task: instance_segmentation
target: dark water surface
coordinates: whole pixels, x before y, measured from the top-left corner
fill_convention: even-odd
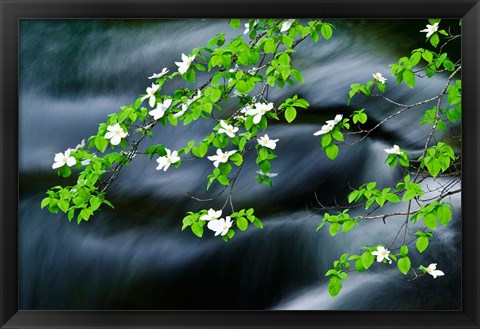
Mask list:
[[[340,295],[333,300],[327,293],[324,273],[343,252],[359,253],[361,245],[391,242],[402,221],[364,223],[345,235],[330,237],[327,230],[315,231],[322,214],[315,207],[314,192],[326,205],[344,199],[350,188],[375,179],[382,187],[394,183],[402,173],[386,166],[384,148],[397,144],[418,156],[428,133],[428,127],[418,128],[422,109],[405,113],[384,127],[369,140],[354,147],[342,147],[340,155],[334,162],[326,159],[313,132],[336,113],[349,113],[346,103],[350,83],[368,81],[373,73],[381,71],[393,87],[388,96],[402,103],[409,104],[436,95],[445,83],[441,77],[419,82],[414,92],[404,86],[396,86],[387,66],[416,48],[424,46],[424,20],[401,21],[335,20],[334,38],[327,42],[305,42],[298,47],[295,62],[304,75],[305,83],[270,94],[276,105],[295,92],[310,102],[312,108],[299,116],[297,125],[274,124],[268,130],[269,137],[278,138],[278,158],[272,162],[272,171],[279,174],[273,180],[273,188],[258,185],[254,178],[257,169],[253,155],[246,156],[244,168],[235,186],[234,199],[237,209],[254,207],[264,222],[263,231],[253,227],[226,243],[206,232],[204,239],[198,239],[189,232],[180,232],[181,221],[186,211],[222,207],[224,199],[205,204],[186,197],[187,191],[205,198],[216,192],[205,192],[206,176],[213,166],[209,160],[184,163],[180,168],[161,172],[155,170],[156,163],[140,156],[124,170],[108,192],[108,197],[116,206],[115,212],[105,209],[88,222],[78,225],[68,222],[66,217],[40,210],[40,202],[48,188],[62,182],[51,169],[54,155],[95,133],[99,122],[123,105],[129,104],[152,83],[145,78],[167,66],[173,72],[182,53],[204,44],[218,31],[227,31],[227,39],[234,35],[225,20],[133,20],[129,21],[71,20],[22,20],[20,24],[20,168],[21,172],[20,219],[20,309],[360,309],[460,309],[461,275],[460,197],[451,199],[457,207],[451,226],[437,231],[430,247],[421,257],[411,256],[414,266],[436,262],[446,275],[435,280],[426,277],[410,282],[395,268],[375,264],[371,273],[351,275]],[[172,149],[183,147],[191,139],[200,140],[213,126],[211,122],[201,121],[186,126],[157,129],[154,139]],[[366,107],[373,122],[397,109],[377,99],[365,103],[360,96],[352,105],[358,108]],[[385,211],[402,210],[399,205],[390,207]]]

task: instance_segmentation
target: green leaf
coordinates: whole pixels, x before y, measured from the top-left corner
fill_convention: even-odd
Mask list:
[[[268,158],[269,153],[267,148],[263,147],[261,149],[260,147],[259,154],[259,158],[262,160],[264,160]]]
[[[65,200],[61,200],[58,202],[58,206],[64,213],[68,213],[67,212],[69,208],[69,201]]]
[[[90,217],[92,213],[89,209],[85,208],[81,210],[79,216],[85,220],[86,220],[87,222]]]
[[[261,221],[257,218],[255,218],[252,223],[256,226],[261,229],[263,229],[263,225]]]
[[[69,221],[70,222],[71,222],[75,214],[75,208],[74,210],[73,208],[69,210],[67,216],[67,217]]]
[[[241,217],[236,220],[236,224],[239,229],[239,230],[244,231],[248,228],[248,220],[243,217]]]
[[[236,153],[229,157],[229,161],[233,162],[236,166],[240,166],[242,164],[243,160],[242,154]]]
[[[241,94],[246,94],[248,91],[248,87],[247,83],[243,80],[239,80],[238,82],[237,80],[236,87],[237,91]]]
[[[349,231],[358,224],[357,222],[353,220],[349,220],[349,221],[344,222],[342,226],[342,233],[347,233]]]
[[[426,165],[429,172],[433,177],[436,177],[438,175],[442,168],[442,166],[439,160],[434,158]]]
[[[362,263],[361,259],[357,259],[355,262],[355,266],[356,270],[360,273],[364,272],[366,270]]]
[[[198,237],[202,237],[204,232],[204,228],[197,222],[194,222],[190,227],[192,232]]]
[[[338,295],[342,288],[342,283],[340,278],[336,276],[332,276],[329,281],[328,287],[328,291],[331,296],[334,297]]]
[[[423,53],[422,54],[423,59],[429,63],[433,60],[433,54],[431,52],[427,51]]]
[[[193,83],[195,82],[195,78],[196,74],[192,67],[190,67],[183,76],[184,79],[188,82]]]
[[[400,202],[400,198],[396,195],[392,193],[389,193],[385,194],[385,199],[390,202],[397,203],[395,202]]]
[[[410,70],[405,70],[403,73],[403,81],[411,88],[413,88],[415,84],[415,78],[414,73]]]
[[[366,123],[366,122],[368,118],[366,113],[360,113],[358,119],[362,124]]]
[[[338,271],[334,269],[331,269],[327,271],[325,275],[325,277],[333,275],[337,276],[339,275]]]
[[[417,250],[421,253],[425,250],[426,250],[429,244],[429,240],[428,237],[424,236],[420,236],[416,241],[416,246]]]
[[[326,154],[329,159],[334,160],[337,156],[339,152],[339,150],[338,146],[334,144],[330,144],[325,150]]]
[[[264,47],[264,52],[268,54],[269,53],[274,53],[276,50],[276,45],[274,40],[270,38],[269,38],[265,40]]]
[[[331,224],[329,228],[329,232],[331,236],[335,236],[338,232],[340,228],[340,224],[338,223],[331,223]]]
[[[323,222],[319,222],[321,223],[317,226],[316,231],[318,231],[325,225],[326,221],[321,221]]]
[[[208,144],[204,142],[201,142],[198,148],[198,157],[202,158],[203,157],[205,156],[208,151]]]
[[[443,63],[444,68],[449,71],[453,71],[455,70],[455,66],[454,63],[449,60],[445,60]]]
[[[324,39],[329,40],[331,37],[333,32],[331,26],[327,24],[323,24],[321,28],[321,33],[324,38]]]
[[[225,176],[223,175],[219,175],[217,178],[217,179],[221,185],[228,186],[230,184],[229,179]]]
[[[381,196],[377,196],[376,198],[375,196],[375,200],[380,207],[384,207],[383,206],[385,202],[385,197]]]
[[[433,34],[430,38],[430,42],[434,47],[438,47],[437,46],[439,42],[439,37],[437,33]]]
[[[449,223],[452,215],[450,208],[447,206],[441,205],[443,206],[438,207],[436,212],[439,220],[442,225],[445,226]]]
[[[398,269],[405,275],[409,272],[411,265],[410,259],[408,257],[404,257],[400,259],[399,259],[397,263]]]
[[[415,191],[413,190],[407,190],[405,194],[404,194],[402,198],[402,202],[407,201],[412,199],[417,195]]]
[[[343,142],[344,140],[343,134],[339,131],[338,130],[334,130],[332,133],[333,138],[338,141]]]
[[[408,247],[407,245],[403,245],[400,249],[400,254],[403,256],[401,257],[405,257],[408,253]]]
[[[99,197],[95,196],[92,196],[90,199],[90,203],[92,211],[94,211],[98,209],[102,203],[102,201]]]
[[[285,112],[285,118],[289,124],[290,123],[296,118],[297,112],[295,108],[293,107],[288,107]]]
[[[103,137],[101,137],[97,136],[95,139],[95,146],[99,151],[103,153],[106,149],[108,145],[108,140]]]
[[[430,213],[426,215],[425,215],[423,219],[424,221],[425,226],[432,230],[435,230],[437,226],[437,220],[436,216]]]
[[[47,206],[50,202],[50,197],[48,197],[44,198],[41,202],[41,209],[42,209]]]
[[[359,194],[359,191],[355,190],[351,192],[348,196],[348,202],[351,203],[355,200],[356,200]]]
[[[375,260],[375,256],[370,253],[372,252],[366,251],[368,252],[364,252],[361,256],[361,261],[364,268],[367,269],[373,264]]]
[[[240,25],[240,19],[230,19],[229,23],[232,28],[236,30]]]
[[[290,47],[293,45],[293,39],[287,35],[285,35],[282,37],[282,41],[285,46]]]
[[[323,148],[326,148],[331,142],[332,141],[332,137],[331,133],[326,133],[328,134],[324,134],[321,139],[321,144]]]
[[[297,69],[292,69],[290,72],[292,75],[298,82],[303,83],[304,81],[303,77],[300,71],[296,70]]]

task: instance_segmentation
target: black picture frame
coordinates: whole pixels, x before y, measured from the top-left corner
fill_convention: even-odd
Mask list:
[[[393,0],[389,1],[377,0],[295,1],[291,0],[259,1],[204,0],[136,1],[79,0],[73,1],[43,0],[36,1],[0,0],[0,56],[1,87],[0,92],[0,244],[0,322],[1,328],[275,328],[479,328],[479,248],[480,146],[480,93],[480,5],[478,0],[414,1]],[[427,17],[462,18],[462,80],[464,113],[462,127],[463,152],[462,185],[462,210],[463,214],[462,233],[462,311],[420,311],[410,312],[386,311],[380,312],[318,311],[18,311],[18,180],[18,20],[22,18],[151,18],[222,17],[306,17],[319,16],[329,18],[423,18]]]

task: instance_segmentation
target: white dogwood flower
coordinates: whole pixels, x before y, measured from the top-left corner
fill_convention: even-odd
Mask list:
[[[230,217],[228,216],[227,215],[225,219],[221,218],[217,220],[210,220],[208,223],[207,227],[211,230],[215,232],[215,236],[219,235],[223,236],[227,234],[229,229],[231,228],[233,223]]]
[[[209,221],[213,220],[217,220],[221,217],[222,211],[222,210],[215,211],[214,209],[210,208],[206,214],[200,217],[200,220]]]
[[[233,138],[235,137],[235,133],[240,129],[238,128],[228,124],[223,120],[221,120],[220,123],[221,127],[223,127],[218,130],[218,133],[224,133],[231,138]]]
[[[231,155],[232,155],[237,152],[235,150],[231,151],[228,151],[224,153],[221,149],[217,149],[216,154],[216,155],[206,157],[210,160],[213,161],[213,165],[216,167],[218,167],[220,163],[226,163]]]
[[[428,38],[436,32],[438,31],[438,27],[439,23],[438,22],[431,25],[427,24],[426,27],[426,29],[422,30],[419,31],[421,32],[426,32],[426,38]]]
[[[74,151],[78,151],[78,149],[83,148],[84,148],[86,144],[85,139],[82,139],[81,143],[76,145],[76,148],[75,146]]]
[[[69,168],[70,167],[76,164],[76,160],[73,156],[69,155],[71,154],[71,149],[67,149],[64,153],[56,153],[54,158],[54,162],[52,166],[52,169],[56,169],[62,167],[66,164]]]
[[[380,72],[376,72],[378,73],[372,74],[372,75],[375,80],[383,84],[384,84],[387,79],[383,77],[381,73]]]
[[[266,147],[272,149],[272,150],[276,148],[276,142],[280,141],[278,140],[280,139],[270,139],[268,135],[269,134],[266,134],[258,139],[257,140],[258,144],[264,147]]]
[[[152,83],[152,85],[151,87],[147,87],[146,92],[147,93],[142,99],[142,100],[149,99],[149,104],[152,108],[153,107],[155,106],[156,98],[155,94],[158,90],[160,86],[156,84]]]
[[[261,120],[263,116],[264,115],[269,111],[273,109],[273,103],[263,103],[257,102],[259,103],[255,103],[253,108],[248,109],[246,113],[247,115],[254,116],[253,121],[254,124],[258,124]]]
[[[245,114],[250,110],[253,108],[248,104],[246,105],[242,108],[241,107],[240,113]]]
[[[260,170],[255,172],[257,173],[257,174],[268,177],[270,178],[275,177],[279,174],[277,173],[264,173],[264,172]]]
[[[182,62],[175,62],[175,63],[178,67],[178,72],[182,74],[184,74],[189,68],[194,60],[196,56],[195,55],[191,56],[190,57],[182,53]]]
[[[174,164],[181,160],[179,156],[177,151],[172,151],[166,148],[165,150],[167,154],[165,155],[167,156],[159,157],[157,160],[158,165],[156,169],[157,170],[162,170],[162,168],[165,172],[169,167],[172,164]]]
[[[127,137],[128,133],[124,131],[122,127],[117,123],[115,125],[106,127],[108,132],[107,132],[104,137],[106,139],[110,139],[110,143],[113,145],[119,145],[122,139],[123,138]]]
[[[243,34],[245,35],[249,33],[250,32],[249,23],[245,23],[244,25],[245,29]]]
[[[165,69],[164,67],[160,73],[155,73],[147,79],[157,79],[162,77],[168,73],[169,71],[165,66]]]
[[[327,120],[325,125],[322,126],[321,130],[318,131],[313,134],[313,135],[317,136],[325,134],[331,131],[332,131],[336,124],[337,124],[342,121],[343,117],[343,115],[341,114],[337,114],[334,118],[333,120]]]
[[[174,114],[174,117],[177,118],[181,116],[187,111],[188,107],[188,105],[187,104],[183,104],[182,106],[182,110]]]
[[[382,246],[378,246],[376,251],[371,252],[372,255],[377,256],[377,262],[381,262],[385,259],[387,259],[391,265],[392,261],[389,257],[390,251],[384,247]]]
[[[334,125],[330,124],[326,124],[322,126],[321,130],[318,131],[313,134],[313,135],[317,136],[325,134],[331,131],[334,127]]]
[[[288,20],[284,22],[283,22],[280,32],[282,33],[288,31],[293,23],[294,23],[295,19],[290,19]]]
[[[429,265],[429,266],[425,268],[428,274],[432,275],[434,279],[438,276],[443,276],[445,275],[444,272],[441,271],[436,269],[436,263],[433,263]]]
[[[167,99],[162,103],[158,103],[156,109],[153,110],[149,112],[149,115],[153,116],[154,120],[158,120],[163,117],[166,111],[170,106],[172,102],[172,99]]]
[[[385,152],[389,154],[403,155],[403,151],[401,151],[398,145],[394,145],[393,148],[387,149],[385,149]]]
[[[343,119],[343,115],[339,114],[337,114],[333,120],[327,120],[326,123],[327,125],[331,125],[334,126],[338,123]]]
[[[222,128],[218,129],[218,132],[221,134],[226,134],[227,136],[231,138],[235,137],[235,133],[238,131],[238,127],[235,127],[229,124],[222,120],[220,120],[220,126],[222,126]]]

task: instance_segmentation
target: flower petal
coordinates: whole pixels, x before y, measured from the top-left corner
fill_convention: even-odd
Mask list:
[[[70,167],[76,164],[76,159],[73,157],[68,157],[66,162],[69,167]]]
[[[117,135],[114,135],[111,139],[110,141],[112,145],[116,145],[120,144],[121,140],[121,137]]]

